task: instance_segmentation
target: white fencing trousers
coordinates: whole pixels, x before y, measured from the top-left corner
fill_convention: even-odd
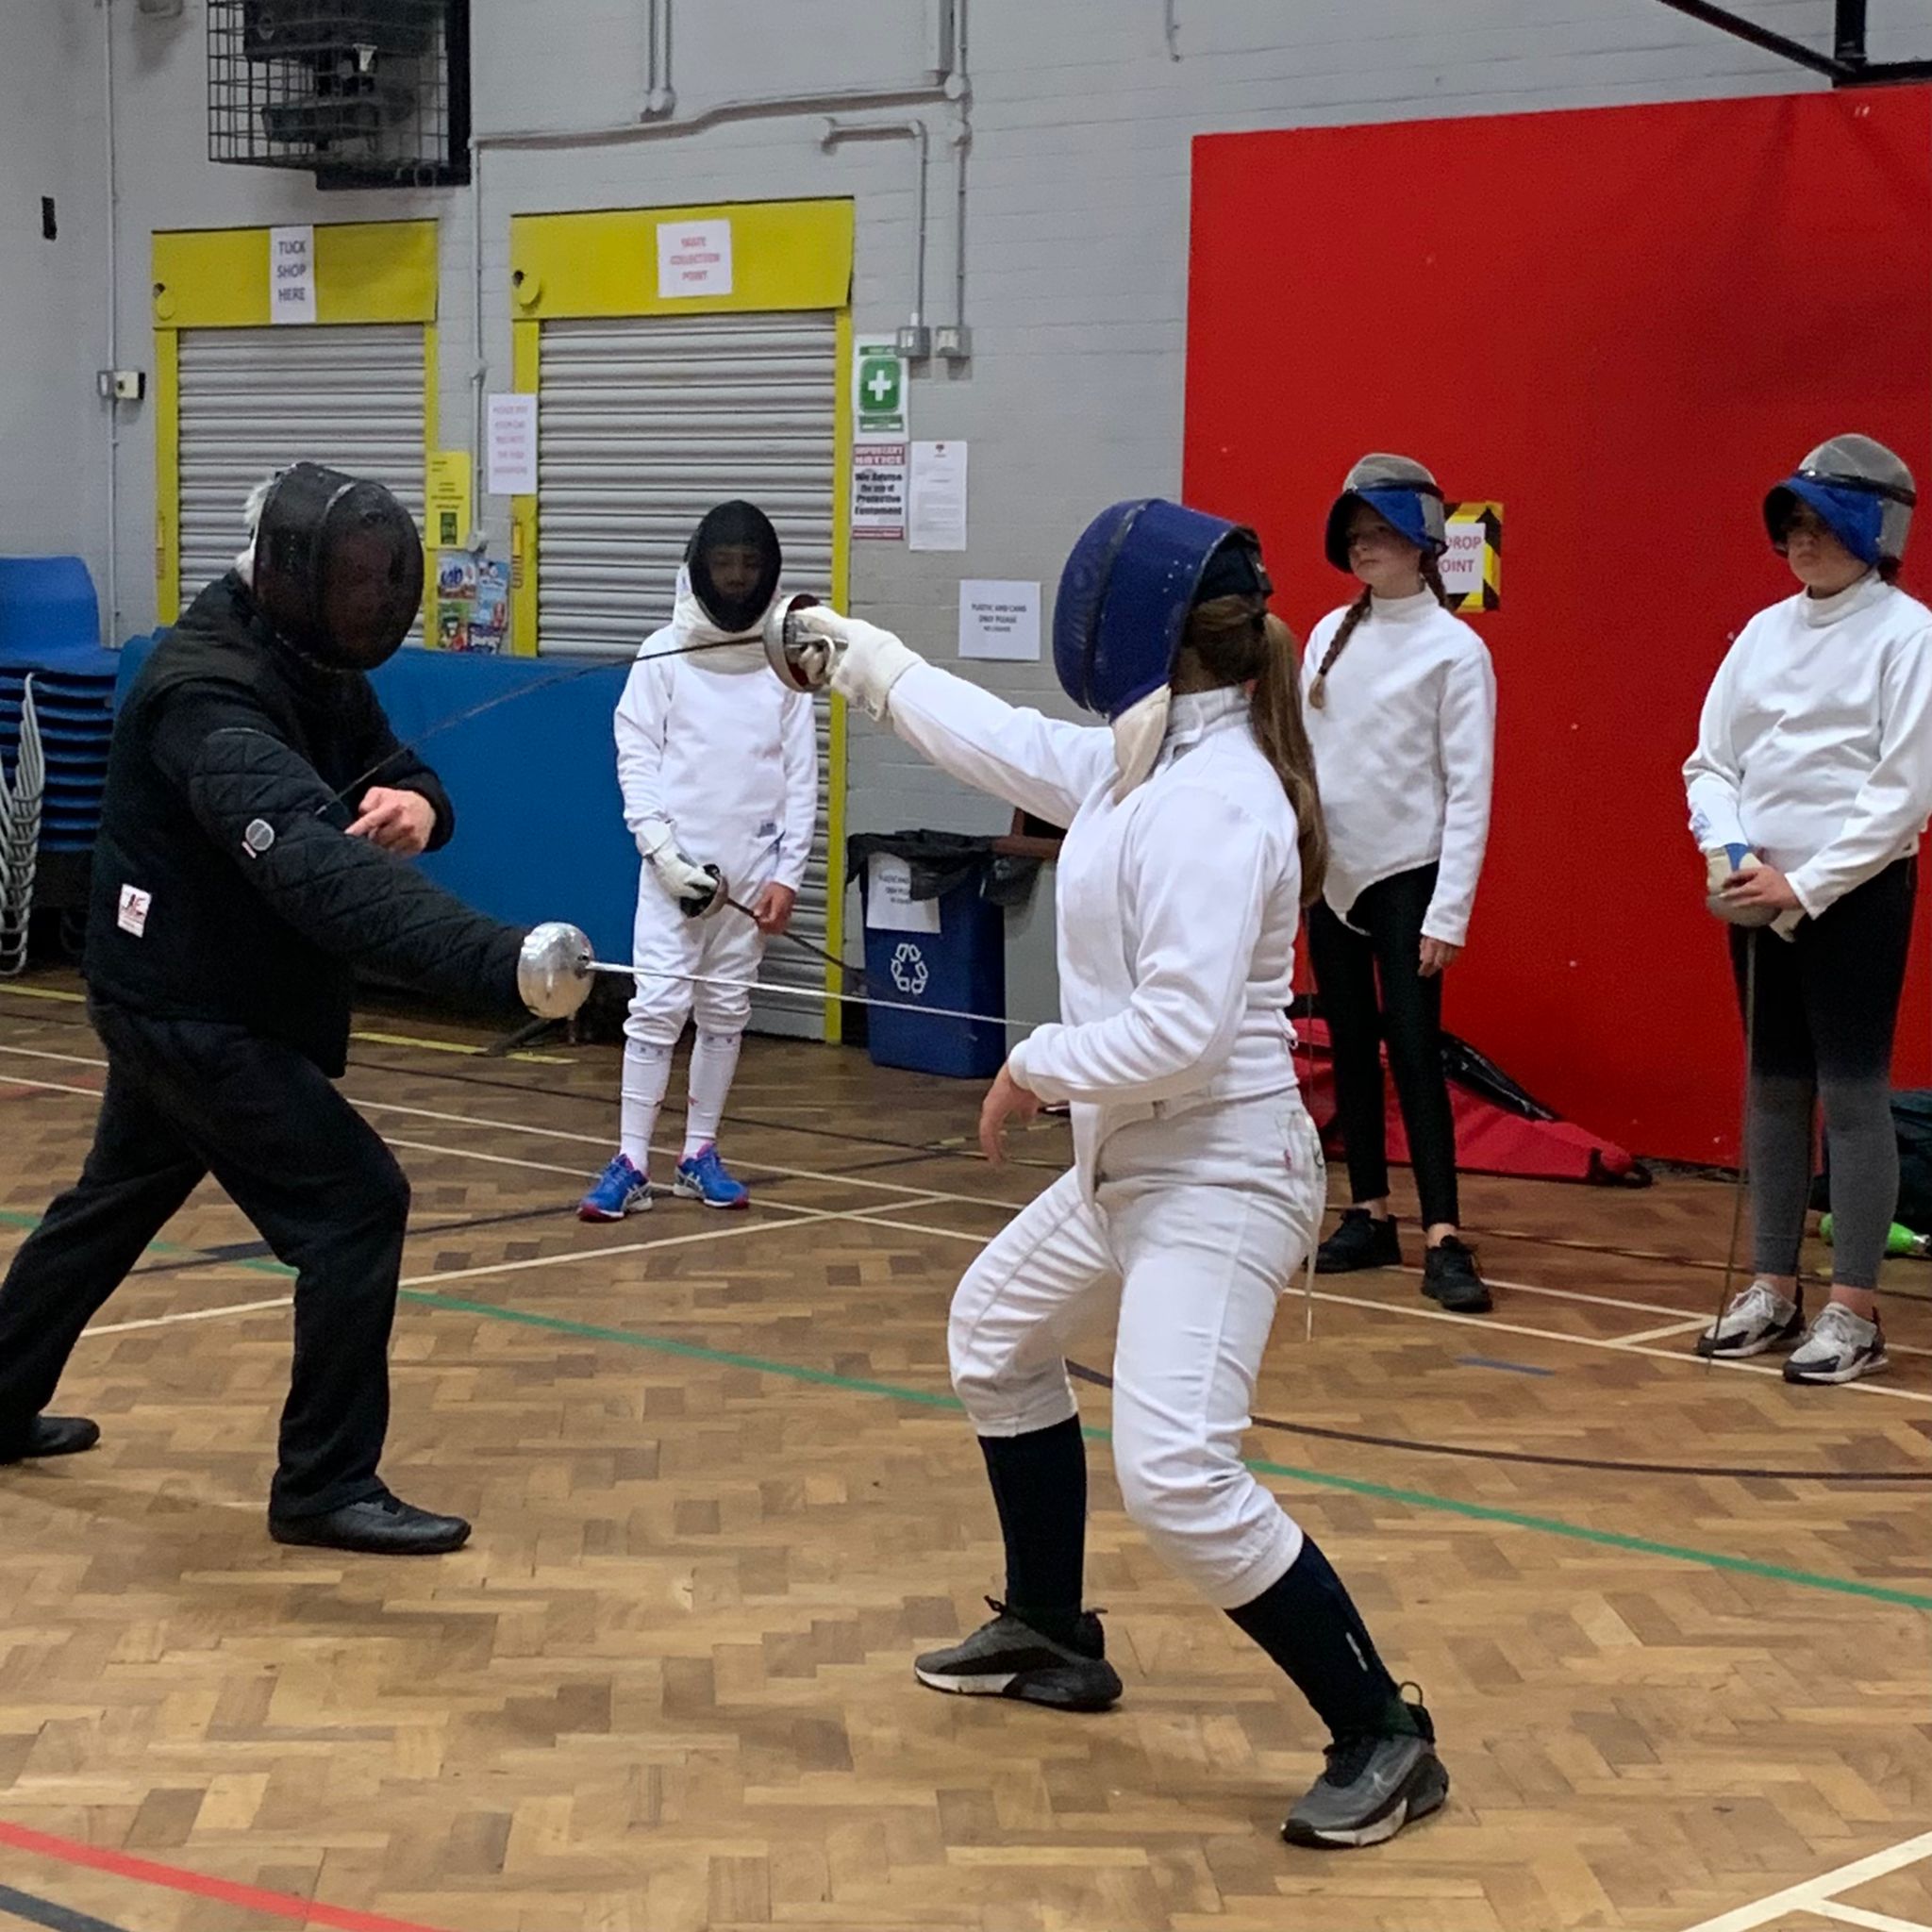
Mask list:
[[[625,1027],[627,1037],[643,1044],[672,1047],[680,1037],[687,1020],[694,1016],[700,1031],[726,1035],[742,1034],[752,1011],[748,985],[757,979],[767,941],[751,919],[727,905],[705,920],[686,918],[646,863],[641,876],[633,941],[633,967],[638,974]],[[732,894],[753,905],[762,883],[742,891],[734,880]],[[693,975],[738,982],[733,986],[693,984]]]
[[[1295,1091],[1126,1126],[1105,1143],[1091,1201],[1076,1172],[1063,1176],[991,1243],[959,1284],[952,1305],[948,1344],[954,1386],[979,1434],[1008,1438],[1058,1424],[1077,1412],[1062,1357],[1075,1328],[1105,1294],[1120,1294],[1113,1396],[1113,1454],[1124,1508],[1163,1559],[1223,1610],[1249,1604],[1283,1576],[1301,1552],[1302,1530],[1241,1460],[1254,1388],[1280,1295],[1304,1264],[1318,1231],[1326,1188],[1319,1138]]]

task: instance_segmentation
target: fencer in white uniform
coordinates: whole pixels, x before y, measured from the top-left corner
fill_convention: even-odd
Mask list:
[[[673,1053],[688,1020],[695,1018],[686,1128],[673,1190],[715,1208],[744,1208],[750,1193],[724,1166],[716,1143],[766,942],[787,926],[810,854],[817,816],[818,761],[813,701],[773,676],[760,638],[764,617],[777,596],[783,559],[774,529],[756,507],[735,501],[711,510],[692,537],[679,578],[673,622],[645,641],[617,707],[614,726],[624,812],[641,857],[634,935],[635,991],[626,1021],[619,1151],[577,1209],[582,1219],[609,1222],[650,1206],[649,1150],[670,1078]],[[724,901],[727,896],[756,912],[756,920]]]
[[[890,632],[812,610],[798,622],[829,641],[832,684],[950,774],[1068,829],[1058,874],[1058,952],[1063,1019],[1018,1043],[985,1103],[981,1141],[995,1158],[1004,1122],[1050,1103],[1071,1104],[1076,1164],[986,1248],[956,1291],[948,1329],[952,1376],[982,1447],[1007,1548],[1007,1594],[990,1624],[915,1664],[924,1684],[1079,1710],[1104,1708],[1123,1693],[1082,1591],[1087,1464],[1063,1352],[1077,1324],[1118,1298],[1112,1452],[1124,1507],[1158,1552],[1285,1669],[1330,1728],[1326,1769],[1283,1826],[1290,1841],[1332,1847],[1374,1843],[1441,1805],[1448,1788],[1426,1709],[1403,1697],[1335,1571],[1241,1457],[1253,1391],[1279,1297],[1311,1250],[1325,1193],[1320,1141],[1298,1095],[1287,1013],[1300,910],[1321,884],[1325,841],[1301,714],[1292,638],[1265,609],[1269,585],[1251,531],[1157,500],[1118,505],[1098,519],[1069,559],[1055,617],[1055,663],[1069,695],[1113,728],[1074,725],[1017,708],[926,662]]]

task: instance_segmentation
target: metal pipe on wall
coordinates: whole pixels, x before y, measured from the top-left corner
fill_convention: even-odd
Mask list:
[[[828,118],[819,145],[827,152],[846,141],[868,138],[910,138],[916,145],[916,220],[911,323],[916,329],[925,325],[928,229],[928,168],[930,138],[926,123],[916,118],[899,122],[857,123]]]

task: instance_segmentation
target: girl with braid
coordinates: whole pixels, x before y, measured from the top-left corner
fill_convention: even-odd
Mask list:
[[[1380,1044],[1386,1041],[1426,1229],[1423,1292],[1456,1313],[1486,1313],[1492,1301],[1460,1236],[1454,1126],[1441,1054],[1441,975],[1463,949],[1488,837],[1493,757],[1495,682],[1488,651],[1474,631],[1451,614],[1438,562],[1447,546],[1442,493],[1427,469],[1406,458],[1373,454],[1355,466],[1328,517],[1327,560],[1363,584],[1360,596],[1316,625],[1302,667],[1306,714],[1332,848],[1324,897],[1307,916],[1310,955],[1329,1035],[1353,1204],[1317,1256],[1322,1274],[1399,1265],[1402,1252],[1390,1205]]]

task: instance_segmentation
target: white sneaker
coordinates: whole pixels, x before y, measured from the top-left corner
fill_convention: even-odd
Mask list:
[[[1840,1302],[1826,1305],[1797,1350],[1785,1364],[1784,1374],[1788,1382],[1806,1384],[1841,1384],[1882,1371],[1889,1366],[1880,1324],[1862,1319]]]
[[[1695,1354],[1707,1357],[1743,1358],[1794,1344],[1804,1333],[1804,1317],[1798,1303],[1781,1296],[1766,1283],[1759,1280],[1735,1297],[1721,1317],[1697,1339]]]

